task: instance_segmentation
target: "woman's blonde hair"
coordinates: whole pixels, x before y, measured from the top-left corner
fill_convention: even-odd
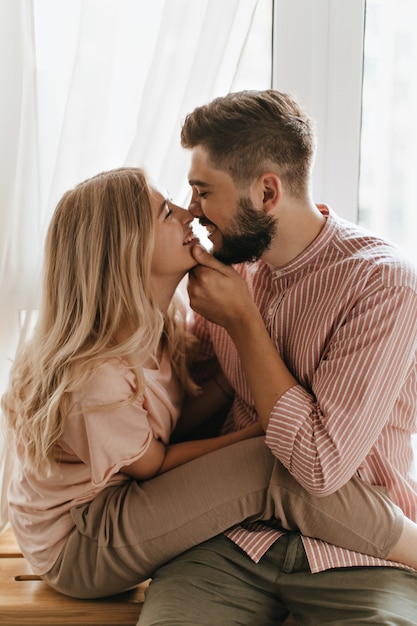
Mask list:
[[[49,475],[54,465],[54,447],[63,433],[67,395],[83,385],[94,368],[105,359],[116,357],[126,359],[136,373],[137,389],[131,401],[143,390],[143,364],[155,356],[163,331],[172,364],[186,392],[195,393],[197,389],[189,374],[186,361],[192,339],[185,332],[182,318],[173,300],[165,321],[153,301],[150,282],[151,264],[154,245],[154,216],[151,208],[150,191],[145,172],[137,168],[121,168],[100,174],[83,182],[65,194],[57,205],[46,236],[43,297],[38,321],[31,339],[20,350],[12,367],[8,388],[2,399],[2,407],[7,425],[19,446],[24,446],[25,465],[39,475]]]

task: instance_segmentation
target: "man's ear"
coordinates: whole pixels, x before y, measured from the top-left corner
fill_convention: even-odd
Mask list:
[[[282,196],[282,186],[280,178],[275,173],[271,172],[263,173],[259,178],[259,182],[261,183],[261,187],[263,191],[263,207],[264,211],[268,213],[276,207],[280,200]]]
[[[282,196],[282,185],[279,176],[272,172],[265,172],[256,179],[252,185],[252,196],[255,200],[255,206],[268,213],[276,207]]]

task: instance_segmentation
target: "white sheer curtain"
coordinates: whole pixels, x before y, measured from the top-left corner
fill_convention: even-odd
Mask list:
[[[0,392],[4,389],[5,378],[18,340],[18,310],[27,306],[30,300],[35,268],[37,268],[40,246],[39,212],[40,214],[38,155],[37,149],[38,139],[36,120],[36,80],[34,68],[34,28],[32,6],[28,4],[1,1],[0,7],[0,76],[2,87],[2,97],[0,101],[0,124],[2,141],[0,149],[0,217],[0,343],[1,349],[0,372]],[[1,430],[0,433],[0,531],[7,521],[6,492],[12,461]]]
[[[187,155],[179,146],[180,122],[190,110],[217,95],[241,88],[267,88],[271,83],[272,0],[82,0],[0,0],[0,74],[2,89],[0,104],[1,143],[0,150],[0,294],[0,395],[4,390],[9,369],[19,338],[19,322],[28,318],[21,313],[37,309],[44,235],[53,208],[64,191],[81,180],[102,170],[127,164],[146,167],[151,176],[165,186],[177,201],[185,203],[187,195]],[[12,462],[5,440],[0,437],[0,533],[7,523],[6,491]]]

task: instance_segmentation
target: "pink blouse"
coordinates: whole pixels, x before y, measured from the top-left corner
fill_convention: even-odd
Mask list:
[[[153,437],[167,443],[179,416],[183,396],[181,385],[172,370],[168,357],[164,352],[159,369],[144,369],[146,390],[132,403],[127,403],[112,409],[106,409],[105,405],[125,400],[131,396],[135,388],[134,376],[126,364],[116,359],[103,363],[94,373],[83,387],[72,394],[71,407],[65,421],[65,428],[60,444],[55,450],[56,456],[59,460],[59,471],[49,478],[40,480],[17,463],[9,490],[11,524],[22,552],[37,574],[44,574],[52,567],[64,545],[67,536],[74,526],[70,511],[72,507],[91,501],[105,487],[124,483],[130,478],[119,472],[120,468],[140,458],[146,451]],[[86,409],[92,406],[99,407],[92,411]]]

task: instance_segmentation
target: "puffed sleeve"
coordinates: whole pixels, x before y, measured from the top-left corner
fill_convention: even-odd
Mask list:
[[[130,369],[119,361],[113,360],[102,365],[96,370],[83,388],[74,394],[74,402],[67,418],[62,440],[83,463],[90,468],[92,482],[96,487],[106,484],[111,476],[143,455],[152,441],[153,433],[143,401],[142,393],[132,402],[128,402],[135,390],[135,378]]]

